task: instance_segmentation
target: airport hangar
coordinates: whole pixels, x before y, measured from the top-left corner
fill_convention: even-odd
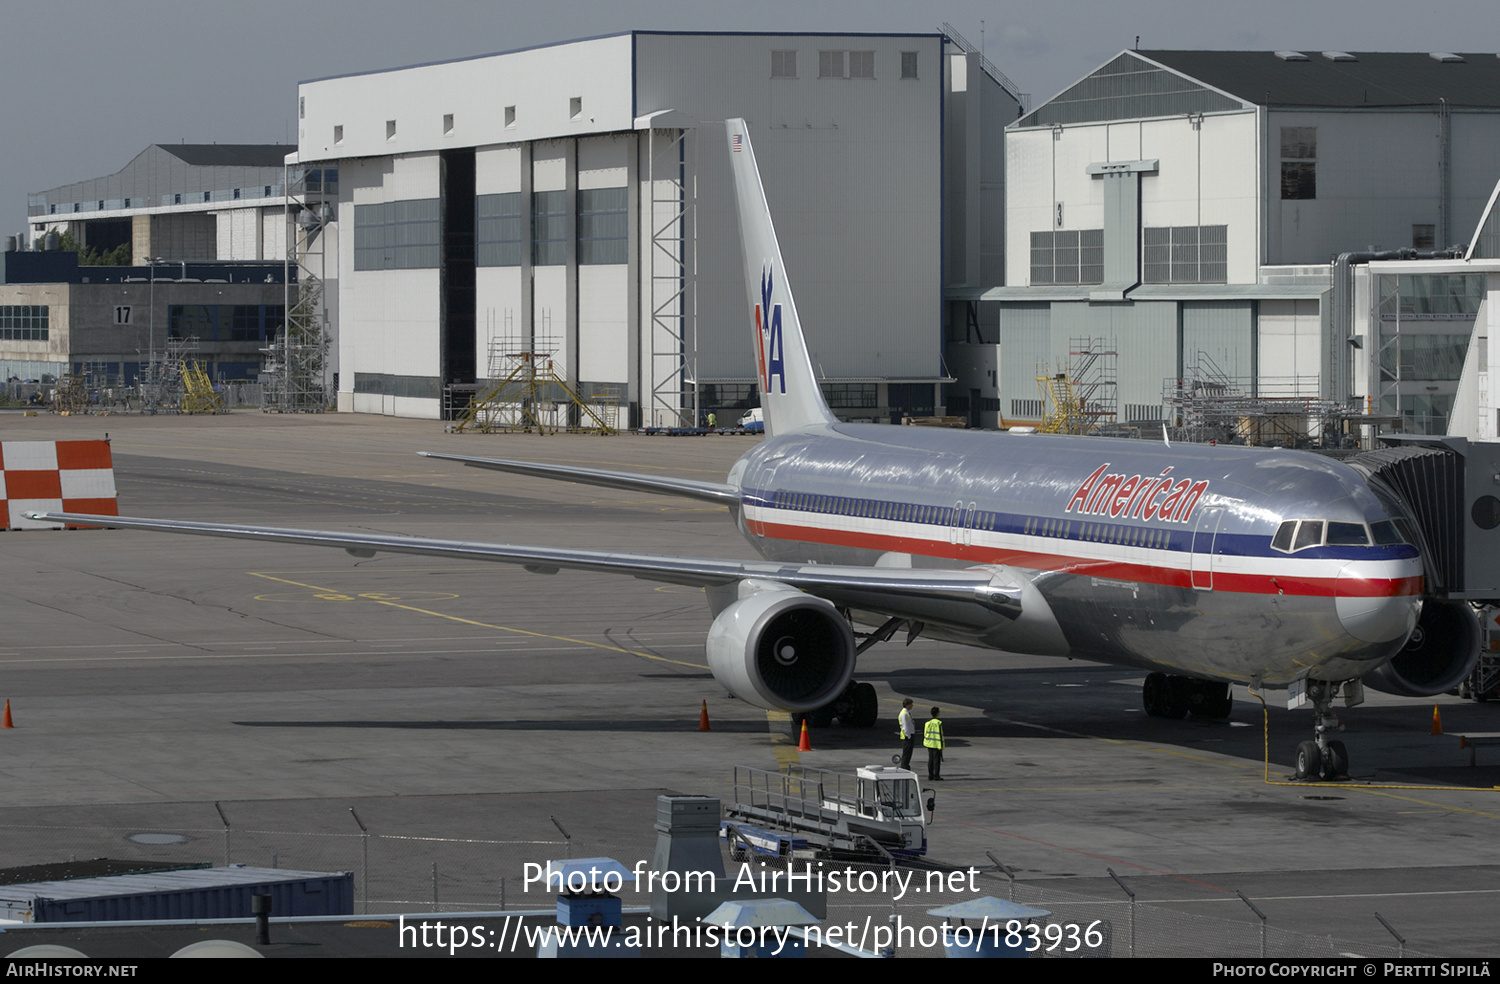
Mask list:
[[[436,418],[445,415],[445,389],[503,377],[517,351],[543,351],[587,399],[618,401],[632,425],[693,423],[694,412],[756,405],[746,291],[729,188],[724,118],[747,117],[812,354],[838,413],[865,420],[941,412],[944,381],[941,332],[944,285],[986,255],[998,270],[998,227],[986,238],[967,215],[999,210],[1002,127],[1019,116],[1022,95],[955,34],[711,34],[632,32],[480,57],[304,82],[299,87],[299,164],[339,168],[336,224],[354,231],[338,238],[340,410]]]
[[[1382,261],[1413,260],[1471,240],[1495,184],[1500,133],[1500,61],[1494,54],[1259,51],[1125,51],[1010,125],[1005,134],[1004,278],[950,289],[946,347],[949,368],[977,405],[970,417],[986,426],[1035,419],[1044,412],[1036,378],[1068,364],[1070,351],[1117,352],[1117,420],[1153,428],[1165,416],[1165,391],[1194,379],[1256,398],[1322,400],[1396,418],[1407,432],[1445,434],[1469,344],[1490,279],[1482,265],[1381,267]]]
[[[336,187],[336,171],[288,172],[284,159],[295,148],[279,145],[209,144],[152,144],[114,174],[67,184],[28,196],[27,232],[22,243],[10,242],[0,264],[0,379],[33,379],[50,384],[69,372],[87,377],[94,387],[133,386],[153,353],[163,359],[171,339],[198,338],[192,354],[214,381],[256,379],[263,365],[262,349],[278,336],[289,302],[295,303],[298,269],[286,270],[289,245],[298,240],[289,227],[308,188]],[[80,265],[80,254],[56,249],[65,233],[83,247],[104,252],[129,244],[130,263],[119,266]]]

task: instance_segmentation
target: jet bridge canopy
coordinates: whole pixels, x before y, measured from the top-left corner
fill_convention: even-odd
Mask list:
[[[1463,438],[1401,435],[1382,437],[1387,446],[1349,459],[1348,463],[1401,502],[1421,537],[1428,579],[1428,595],[1475,602],[1500,600],[1500,443],[1472,443]]]

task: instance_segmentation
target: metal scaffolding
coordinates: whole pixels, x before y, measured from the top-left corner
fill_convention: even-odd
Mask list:
[[[525,339],[508,336],[488,339],[489,378],[495,382],[487,389],[472,385],[446,387],[444,392],[445,414],[452,412],[451,432],[519,432],[549,434],[558,432],[612,434],[619,430],[619,391],[611,387],[595,388],[585,394],[567,379],[555,356],[561,347],[557,340],[543,337],[529,344]]]
[[[1043,418],[1039,430],[1046,433],[1084,434],[1105,432],[1116,422],[1118,393],[1117,352],[1109,340],[1101,338],[1075,338],[1070,340],[1067,365],[1049,373],[1044,365],[1038,367],[1037,383],[1043,406]]]
[[[650,190],[646,216],[650,227],[649,284],[649,395],[642,406],[644,426],[696,426],[698,422],[696,277],[697,267],[696,211],[697,135],[696,129],[649,130],[647,186]]]
[[[264,412],[324,412],[328,402],[325,374],[329,334],[324,292],[326,265],[326,227],[335,218],[336,200],[324,180],[323,169],[288,165],[284,170],[284,215],[288,240],[284,269],[284,325],[272,343],[263,349]]]
[[[1333,400],[1318,397],[1318,377],[1264,377],[1258,380],[1228,376],[1207,353],[1197,352],[1180,379],[1166,379],[1162,400],[1169,408],[1175,438],[1192,442],[1216,442],[1299,447],[1338,445],[1344,442],[1343,425],[1345,420],[1360,419],[1361,415]]]

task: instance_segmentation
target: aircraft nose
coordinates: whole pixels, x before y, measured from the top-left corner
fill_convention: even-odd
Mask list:
[[[1339,572],[1335,594],[1336,613],[1346,631],[1356,638],[1369,643],[1389,642],[1407,637],[1415,626],[1421,610],[1420,565],[1417,561],[1407,576],[1391,577],[1388,571],[1373,571],[1364,564],[1349,564]]]

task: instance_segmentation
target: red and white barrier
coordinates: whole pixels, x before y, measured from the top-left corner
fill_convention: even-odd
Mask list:
[[[103,440],[80,441],[0,441],[0,515],[7,529],[61,529],[62,524],[28,520],[24,513],[32,511],[75,512],[118,516],[110,443]]]

